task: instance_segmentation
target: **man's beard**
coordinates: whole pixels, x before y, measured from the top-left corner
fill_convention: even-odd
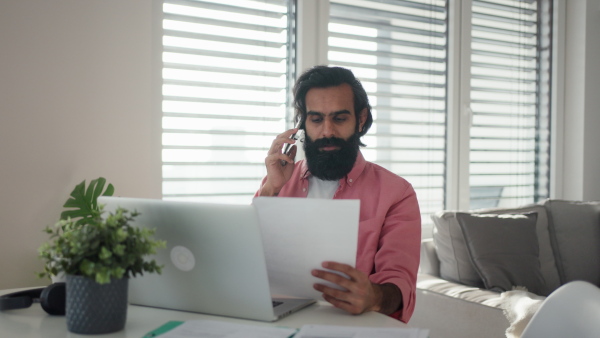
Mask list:
[[[347,140],[335,137],[327,138],[321,138],[313,141],[306,134],[304,145],[304,150],[308,168],[312,175],[323,180],[336,181],[346,176],[352,170],[358,154],[359,148],[359,136],[355,133]],[[339,147],[339,149],[330,151],[322,151],[318,148],[333,146]]]

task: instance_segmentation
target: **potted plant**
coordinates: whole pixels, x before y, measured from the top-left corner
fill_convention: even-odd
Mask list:
[[[128,279],[139,274],[161,272],[161,267],[153,260],[145,260],[145,256],[156,253],[156,249],[165,247],[165,242],[152,239],[155,230],[132,226],[131,223],[139,214],[120,208],[104,217],[103,206],[97,204],[97,197],[101,195],[112,195],[114,190],[110,184],[102,194],[106,182],[104,178],[91,181],[86,190],[84,181],[76,186],[64,206],[72,209],[63,212],[59,221],[52,227],[46,227],[45,231],[50,235],[50,241],[40,247],[40,256],[45,263],[44,269],[40,276],[55,276],[60,273],[66,274],[66,305],[67,327],[73,333],[94,334],[114,332],[123,329],[126,320]]]

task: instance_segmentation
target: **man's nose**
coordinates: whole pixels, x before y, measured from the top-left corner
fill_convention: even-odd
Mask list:
[[[328,120],[330,119],[325,119],[323,125],[322,136],[328,138],[334,136],[334,127],[332,121]]]

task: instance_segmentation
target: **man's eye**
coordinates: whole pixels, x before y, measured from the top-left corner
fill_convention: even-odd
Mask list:
[[[322,118],[313,118],[312,117],[311,122],[316,123],[320,123],[322,120]]]

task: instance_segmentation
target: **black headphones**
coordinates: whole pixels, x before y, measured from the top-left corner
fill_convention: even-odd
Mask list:
[[[56,283],[44,288],[32,289],[9,294],[0,296],[0,311],[27,308],[31,306],[33,302],[39,302],[43,309],[50,315],[65,315],[66,291],[65,283]]]

